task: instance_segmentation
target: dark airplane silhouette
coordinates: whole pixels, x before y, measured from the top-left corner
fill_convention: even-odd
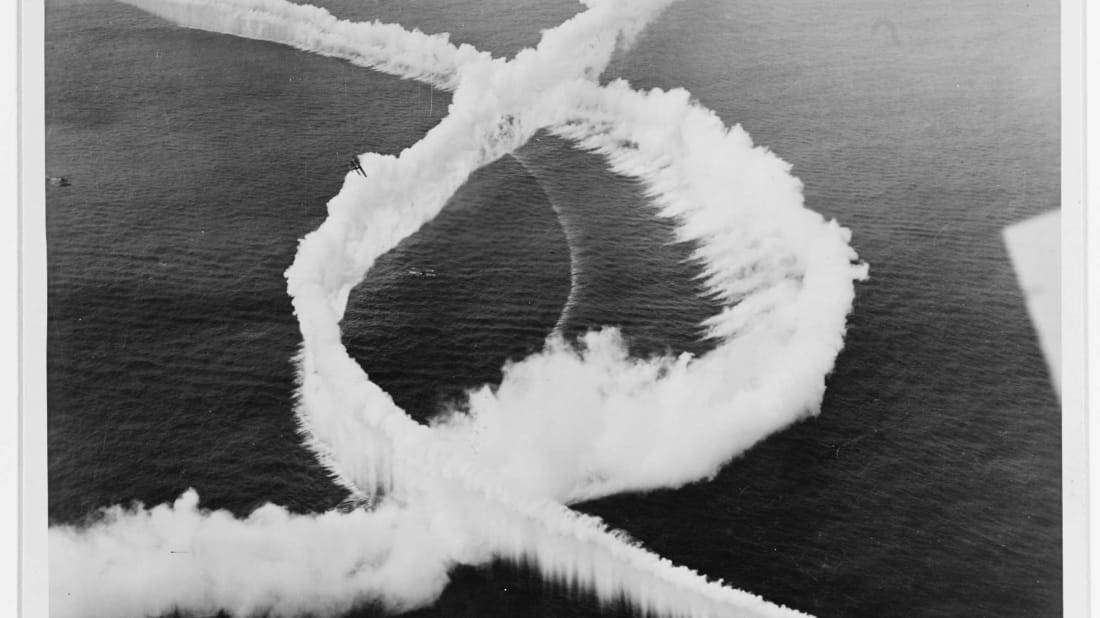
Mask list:
[[[364,177],[367,176],[361,165],[361,163],[358,157],[354,157],[349,163],[349,171],[355,171]]]

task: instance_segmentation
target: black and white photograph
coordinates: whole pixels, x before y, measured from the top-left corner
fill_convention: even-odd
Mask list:
[[[41,14],[41,41],[23,41],[41,60],[39,111],[22,113],[41,173],[23,200],[23,255],[40,258],[37,301],[21,308],[41,329],[24,335],[22,421],[40,437],[21,446],[41,468],[39,517],[24,508],[21,530],[37,530],[36,594],[22,598],[50,618],[361,617],[1044,617],[1086,615],[1068,599],[1068,536],[1086,495],[1063,458],[1086,440],[1067,415],[1081,398],[1080,363],[1063,364],[1063,341],[1082,341],[1082,328],[1063,322],[1065,273],[1063,233],[1082,213],[1066,206],[1064,141],[1064,18],[1075,2],[1008,0],[23,0],[20,11]]]

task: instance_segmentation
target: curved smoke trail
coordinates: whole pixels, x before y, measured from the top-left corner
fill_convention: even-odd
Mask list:
[[[293,614],[307,611],[337,612],[370,599],[400,610],[434,600],[451,563],[476,563],[497,556],[532,564],[549,577],[577,583],[607,600],[623,597],[645,610],[665,615],[798,615],[659,558],[562,504],[615,492],[683,484],[706,476],[765,436],[816,410],[842,340],[856,280],[865,276],[842,228],[803,207],[800,184],[781,160],[758,146],[738,127],[730,129],[682,90],[637,92],[621,81],[602,87],[594,82],[615,52],[668,4],[668,0],[591,2],[587,10],[544,34],[538,46],[506,61],[396,26],[342,22],[320,9],[271,0],[129,2],[184,25],[285,43],[455,89],[449,114],[421,140],[395,157],[368,153],[360,158],[366,177],[349,173],[323,224],[303,239],[286,279],[302,332],[298,415],[311,447],[334,473],[361,493],[385,498],[375,511],[296,518],[268,506],[242,521],[197,510],[195,496],[187,495],[172,508],[109,512],[105,520],[85,530],[51,530],[52,597],[67,609],[73,590],[84,593],[76,610],[143,615],[171,608]],[[543,352],[506,368],[501,386],[472,393],[466,410],[429,429],[412,421],[348,354],[341,341],[339,324],[350,292],[379,257],[432,218],[473,171],[518,148],[542,127],[604,156],[615,172],[639,179],[682,239],[695,241],[707,288],[726,308],[705,323],[718,346],[703,357],[630,359],[615,330],[587,334],[578,349],[552,336]],[[102,596],[113,586],[127,591],[126,573],[107,574],[92,592],[74,582],[75,572],[101,563],[108,556],[107,572],[121,562],[141,566],[145,579],[161,583],[156,595]],[[193,549],[229,535],[228,529],[245,536],[230,557],[206,551],[186,559],[161,551],[175,541]],[[305,594],[277,586],[280,576],[293,577],[295,556],[313,566],[317,578]],[[316,566],[311,549],[336,537],[354,539],[334,567]],[[220,567],[244,560],[273,569],[243,577]],[[427,583],[410,574],[418,569],[434,573]]]
[[[714,474],[722,464],[771,433],[818,409],[824,390],[824,380],[843,344],[846,317],[854,298],[853,280],[866,276],[866,265],[856,265],[847,230],[802,207],[801,184],[789,174],[789,165],[753,143],[740,127],[727,130],[715,114],[691,102],[687,91],[634,91],[623,81],[604,86],[578,80],[559,101],[561,113],[550,130],[604,155],[615,172],[642,180],[663,216],[674,219],[680,239],[694,241],[708,291],[725,305],[723,312],[707,321],[709,335],[721,343],[705,357],[643,361],[629,358],[614,333],[588,335],[582,353],[560,344],[509,368],[499,389],[484,389],[471,397],[470,414],[455,421],[469,437],[471,454],[494,461],[489,467],[528,470],[533,477],[553,469],[558,500],[574,501],[625,491],[678,485]],[[530,477],[516,478],[516,487],[546,487]],[[567,382],[568,394],[558,391]]]

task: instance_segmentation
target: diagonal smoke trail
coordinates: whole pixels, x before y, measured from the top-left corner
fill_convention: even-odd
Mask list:
[[[400,77],[421,80],[440,88],[453,89],[458,85],[461,67],[493,60],[491,56],[468,45],[454,46],[446,35],[431,35],[405,29],[398,25],[379,22],[353,22],[338,19],[323,8],[277,0],[118,0],[185,27],[284,44],[305,51],[342,59]]]

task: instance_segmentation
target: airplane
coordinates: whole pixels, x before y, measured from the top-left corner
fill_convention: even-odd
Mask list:
[[[367,176],[361,165],[361,163],[358,158],[359,157],[354,157],[349,163],[349,171],[355,171],[364,177]]]

